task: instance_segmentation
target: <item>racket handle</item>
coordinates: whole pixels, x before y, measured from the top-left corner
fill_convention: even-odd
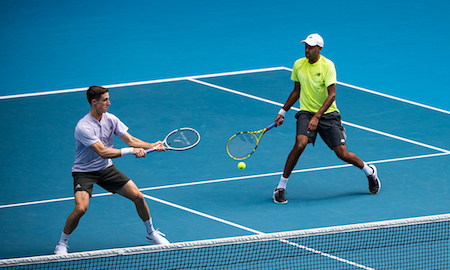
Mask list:
[[[270,130],[272,128],[277,126],[278,124],[275,122],[274,122],[266,128],[268,129],[266,130]],[[283,123],[284,119],[285,118],[281,118],[277,121],[280,123]]]
[[[147,149],[146,152],[149,153],[154,152],[152,151],[157,151],[157,149],[155,148],[149,148],[151,149]],[[167,149],[165,149],[166,151],[171,150],[166,148]]]
[[[150,153],[156,150],[152,148],[151,148],[146,150],[145,149],[146,153]],[[136,153],[135,156],[136,157],[137,157]]]

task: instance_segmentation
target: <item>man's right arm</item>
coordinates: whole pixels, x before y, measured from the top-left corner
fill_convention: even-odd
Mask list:
[[[278,114],[275,120],[275,122],[279,123],[278,122],[280,118],[284,118],[285,113],[296,103],[300,96],[300,93],[301,87],[299,82],[295,82],[294,88],[284,105]],[[278,124],[280,125],[283,123],[282,122]]]

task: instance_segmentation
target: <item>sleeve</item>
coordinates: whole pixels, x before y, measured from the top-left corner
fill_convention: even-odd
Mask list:
[[[297,82],[299,82],[298,74],[299,60],[297,60],[294,64],[291,76],[291,80]]]
[[[88,147],[96,143],[101,140],[95,135],[95,134],[93,130],[89,128],[77,126],[75,129],[75,133],[74,135],[76,140],[77,140],[85,146]]]
[[[337,82],[337,78],[335,66],[333,62],[329,61],[327,67],[327,71],[325,77],[325,86],[328,87],[331,85],[336,84]]]

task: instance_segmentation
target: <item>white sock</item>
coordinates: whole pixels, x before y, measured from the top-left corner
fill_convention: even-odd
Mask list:
[[[68,242],[70,235],[68,235],[63,232],[62,232],[59,242],[59,243],[63,243],[68,244]]]
[[[152,223],[152,219],[150,217],[150,219],[144,222],[144,224],[146,228],[148,234],[150,234],[155,230]]]
[[[364,167],[362,168],[363,172],[367,175],[365,176],[369,176],[373,174],[374,172],[375,171],[364,162]]]
[[[277,189],[286,189],[287,183],[289,178],[285,178],[282,176],[281,175],[279,183],[277,187]]]

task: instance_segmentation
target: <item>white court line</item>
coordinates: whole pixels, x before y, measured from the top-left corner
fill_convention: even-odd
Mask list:
[[[139,190],[144,191],[165,189],[190,186],[201,185],[224,182],[244,180],[248,179],[261,178],[280,175],[283,173],[281,172],[272,172],[274,173],[269,173],[236,177],[201,181],[178,184],[159,186],[156,187],[142,188]],[[434,153],[436,154],[431,154],[389,159],[382,160],[368,161],[368,163],[375,164],[387,163],[419,159],[449,155],[450,153]],[[62,201],[73,200],[73,197],[62,198],[45,200],[11,204],[0,205],[0,209],[41,204],[57,202]],[[349,164],[343,164],[341,165],[328,166],[296,170],[292,170],[292,174],[327,170],[343,168],[354,166]],[[91,197],[96,197],[112,195],[112,193],[101,193],[95,194]]]
[[[353,127],[357,128],[388,137],[406,142],[424,147],[445,153],[450,153],[450,151],[440,148],[429,145],[419,142],[408,139],[398,136],[390,134],[385,132],[379,131],[359,125],[350,123],[342,120],[342,123]],[[205,82],[195,79],[191,78],[187,79],[193,82],[201,84],[206,86],[224,91],[235,94],[253,99],[267,103],[279,106],[283,106],[284,104],[263,98],[235,90]],[[291,110],[299,111],[299,108],[292,107]]]
[[[187,212],[207,218],[227,225],[260,235],[265,233],[261,232],[239,224],[232,222],[192,209],[173,203],[151,196],[144,194],[144,197],[151,200],[182,210]],[[356,267],[368,270],[373,270],[373,269],[357,263],[323,252],[318,250],[283,239],[279,239],[279,241],[305,250],[332,259],[355,266]]]
[[[445,110],[434,107],[420,103],[401,98],[390,95],[375,91],[360,87],[345,83],[341,82],[337,82],[337,84],[351,88],[362,91],[381,96],[391,99],[399,101],[417,106],[440,112],[447,114],[450,114],[450,111]],[[283,67],[284,70],[292,72],[292,68]]]
[[[445,153],[450,153],[450,151],[440,148],[426,144],[412,140],[408,139],[398,136],[387,133],[369,128],[355,124],[350,123],[345,121],[342,121],[342,123],[356,128],[368,131],[374,133],[389,137],[395,139],[399,140],[413,144],[420,146],[438,151]]]
[[[182,81],[192,79],[198,79],[215,77],[228,76],[247,74],[265,72],[276,71],[281,70],[285,70],[285,67],[274,67],[272,68],[266,68],[247,70],[241,71],[227,72],[211,74],[191,76],[171,78],[166,79],[152,80],[136,82],[116,84],[104,85],[105,88],[112,88],[143,85],[171,82]],[[1,96],[0,95],[0,100],[4,99],[8,99],[28,97],[41,96],[57,94],[69,93],[73,92],[86,91],[89,87],[81,87],[72,89],[60,90],[48,91],[32,93]]]
[[[201,81],[198,80],[193,78],[189,78],[188,80],[196,83],[204,85],[209,87],[214,88],[228,92],[246,97],[275,105],[279,106],[283,106],[284,104],[256,96],[248,94],[238,91],[223,87],[209,83]]]
[[[151,84],[170,82],[180,81],[192,79],[198,79],[216,77],[225,76],[229,76],[247,74],[273,71],[284,70],[292,72],[292,68],[282,67],[273,67],[271,68],[266,68],[247,70],[230,72],[216,73],[203,75],[199,75],[161,79],[127,83],[104,85],[104,87],[109,88],[132,86]],[[337,82],[337,84],[363,91],[388,98],[399,101],[425,108],[441,112],[446,114],[450,114],[450,111],[445,110],[415,102],[393,96],[345,83],[341,82]],[[76,92],[82,91],[86,91],[88,87],[80,87],[71,89],[48,91],[32,93],[20,94],[12,95],[0,96],[0,100],[5,99],[9,99],[27,97],[39,96],[57,94]]]
[[[265,233],[243,226],[235,223],[216,217],[198,211],[179,205],[151,196],[147,195],[144,194],[144,197],[157,202],[185,211],[216,221],[247,231],[257,234],[263,234]]]

